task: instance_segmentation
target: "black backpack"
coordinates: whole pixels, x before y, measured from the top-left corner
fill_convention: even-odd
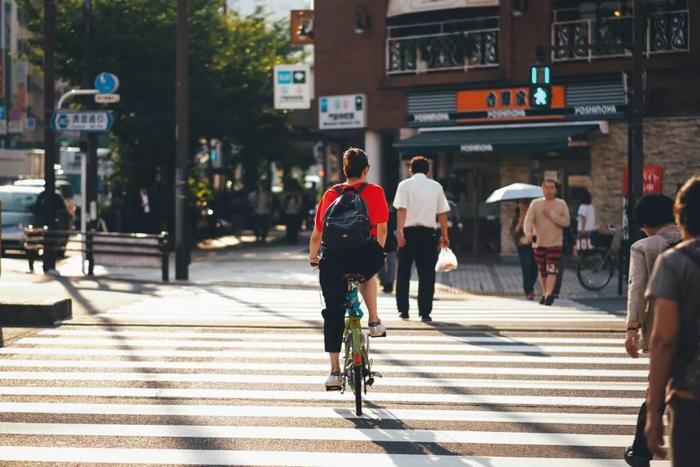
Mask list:
[[[343,250],[364,245],[370,240],[370,224],[367,206],[360,194],[366,186],[366,182],[356,188],[350,187],[343,189],[337,184],[332,188],[341,195],[332,202],[325,213],[323,222],[322,245],[325,251]]]

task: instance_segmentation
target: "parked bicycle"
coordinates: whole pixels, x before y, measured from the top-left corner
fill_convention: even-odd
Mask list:
[[[593,291],[602,289],[608,284],[614,275],[615,271],[615,263],[618,261],[612,248],[613,239],[617,230],[614,225],[607,225],[608,233],[595,233],[590,237],[594,248],[579,252],[578,256],[577,275],[580,284],[585,288]]]
[[[373,385],[375,377],[382,377],[379,373],[371,370],[372,362],[369,357],[369,336],[362,329],[361,319],[363,315],[358,292],[358,285],[365,278],[361,275],[348,274],[343,277],[347,284],[345,307],[347,315],[343,337],[344,347],[343,380],[341,393],[344,393],[348,384],[354,393],[356,414],[362,416],[362,393],[367,393],[367,387]]]

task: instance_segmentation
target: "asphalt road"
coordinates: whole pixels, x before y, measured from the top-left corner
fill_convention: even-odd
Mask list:
[[[35,465],[40,462],[62,465],[115,464],[297,465],[302,466],[351,465],[382,466],[462,465],[486,467],[625,467],[621,455],[633,436],[636,413],[645,393],[647,359],[632,360],[624,353],[621,333],[609,331],[621,327],[623,317],[563,300],[551,308],[516,299],[479,297],[437,302],[432,325],[384,314],[389,337],[370,341],[375,370],[384,374],[367,393],[363,417],[354,416],[352,394],[323,391],[328,365],[322,346],[318,292],[266,288],[174,287],[148,298],[120,303],[105,313],[81,316],[79,321],[25,335],[0,351],[0,465]],[[391,310],[391,296],[380,299],[380,310]]]

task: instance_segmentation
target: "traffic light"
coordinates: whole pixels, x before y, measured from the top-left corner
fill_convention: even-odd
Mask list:
[[[551,71],[549,65],[532,65],[530,71],[530,90],[529,88],[530,106],[533,108],[550,108],[552,95],[551,90]]]

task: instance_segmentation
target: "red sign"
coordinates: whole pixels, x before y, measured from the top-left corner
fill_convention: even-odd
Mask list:
[[[658,194],[663,193],[663,169],[661,165],[646,165],[643,170],[643,194]],[[624,171],[623,194],[626,198],[628,194],[628,167],[626,165]]]

